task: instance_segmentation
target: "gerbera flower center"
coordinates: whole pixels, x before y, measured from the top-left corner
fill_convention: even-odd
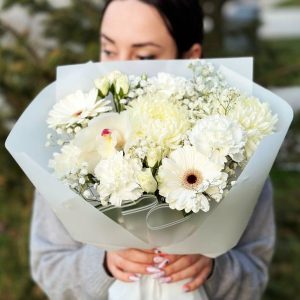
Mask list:
[[[182,179],[182,184],[185,188],[190,189],[197,189],[202,182],[203,181],[203,177],[200,171],[196,170],[190,170],[186,171]]]
[[[72,115],[75,117],[79,117],[82,113],[84,111],[79,111],[77,112],[76,112]]]
[[[192,174],[187,177],[187,181],[189,184],[193,184],[197,182],[197,177],[193,174]]]

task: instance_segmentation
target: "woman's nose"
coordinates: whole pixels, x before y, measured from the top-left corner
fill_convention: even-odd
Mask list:
[[[118,56],[118,60],[124,61],[128,60],[132,60],[133,59],[131,54],[130,51],[123,50],[125,51],[120,51]]]

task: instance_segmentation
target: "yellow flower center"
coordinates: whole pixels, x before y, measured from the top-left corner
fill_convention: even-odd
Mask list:
[[[154,109],[153,109],[149,111],[149,114],[150,118],[155,119],[153,120],[158,120],[162,121],[167,120],[165,119],[169,116],[165,114],[167,113],[166,112],[160,109],[156,109],[158,108]]]

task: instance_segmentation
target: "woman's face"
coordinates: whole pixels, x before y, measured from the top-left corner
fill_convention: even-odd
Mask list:
[[[103,17],[100,35],[101,50],[100,57],[100,61],[127,60],[152,59],[175,59],[177,56],[177,49],[176,44],[169,32],[162,18],[157,10],[152,6],[136,0],[114,0],[108,7]]]

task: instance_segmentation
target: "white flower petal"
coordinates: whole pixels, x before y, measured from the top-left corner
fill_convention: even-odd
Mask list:
[[[68,95],[55,104],[53,108],[49,113],[49,116],[47,122],[50,128],[64,127],[66,129],[70,126],[77,124],[81,124],[85,119],[89,117],[93,117],[101,113],[111,110],[111,108],[109,105],[109,101],[105,100],[101,100],[97,98],[98,93],[97,89],[93,88],[87,93],[82,92],[84,91],[79,90],[72,94]]]
[[[131,102],[128,108],[129,113],[132,124],[132,135],[130,138],[130,145],[133,150],[143,147],[145,150],[145,154],[149,166],[152,167],[164,157],[172,150],[178,148],[186,132],[190,127],[187,112],[180,103],[176,103],[171,101],[167,98],[160,94],[147,94]],[[142,141],[146,144],[141,145]]]
[[[93,173],[95,167],[100,159],[105,159],[124,149],[130,133],[130,126],[126,112],[122,112],[121,114],[115,113],[107,113],[95,118],[89,123],[88,127],[81,130],[74,138],[74,145],[81,149],[82,154],[88,163],[89,170]]]
[[[117,152],[116,154],[105,160],[101,160],[98,164],[95,169],[95,176],[100,181],[99,185],[97,189],[100,196],[100,200],[108,201],[112,204],[117,206],[121,206],[122,202],[128,200],[135,200],[141,196],[144,190],[139,186],[137,178],[137,174],[141,172],[142,166],[140,162],[132,159],[128,159],[123,156],[123,152]]]
[[[229,156],[238,163],[245,159],[244,154],[244,149],[246,142],[246,134],[238,123],[225,116],[219,115],[212,115],[214,116],[209,116],[198,121],[192,130],[189,135],[189,139],[192,145],[194,145],[199,152],[210,158],[215,162],[223,165],[227,160],[226,156]]]
[[[222,191],[224,187],[224,180],[227,181],[227,174],[221,173],[222,166],[209,160],[192,146],[185,146],[174,151],[169,155],[169,158],[164,158],[158,172],[159,194],[165,197],[171,208],[188,212],[192,211],[196,212],[200,210],[207,211],[209,210],[209,205],[207,197],[203,194],[215,187]]]
[[[239,123],[243,129],[247,134],[247,142],[245,148],[247,159],[251,157],[261,140],[266,136],[271,134],[275,129],[276,124],[278,121],[277,115],[272,115],[271,109],[267,103],[260,102],[257,98],[253,97],[244,97],[246,96],[240,98],[240,101],[238,101],[233,109],[229,113],[229,117]]]
[[[77,172],[80,170],[84,162],[81,152],[79,148],[72,144],[67,144],[62,147],[60,153],[54,153],[53,157],[54,158],[49,161],[49,167],[54,169],[54,171],[57,177],[61,179]]]

